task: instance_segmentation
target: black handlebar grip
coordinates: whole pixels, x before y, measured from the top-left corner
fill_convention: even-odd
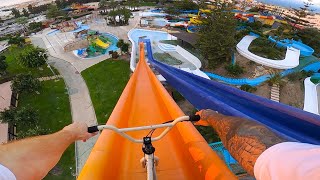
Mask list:
[[[190,115],[189,117],[189,121],[199,121],[201,119],[200,116],[201,115]]]
[[[92,127],[88,127],[88,133],[92,133],[97,132],[99,131],[98,126],[90,126]]]

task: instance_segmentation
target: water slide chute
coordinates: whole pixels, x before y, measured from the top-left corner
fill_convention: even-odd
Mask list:
[[[102,42],[104,41],[100,41],[102,40],[98,38],[93,42],[95,43],[100,47],[104,49],[107,49],[109,46],[109,44],[107,43]]]
[[[155,155],[160,158],[159,164],[156,168],[157,174],[159,180],[194,179],[237,179],[211,148],[190,122],[183,122],[174,127],[164,138],[159,141],[152,143],[156,149]],[[156,77],[145,61],[144,48],[144,44],[140,42],[140,59],[136,69],[130,79],[110,117],[106,124],[117,126],[119,128],[158,124],[171,120],[183,115],[183,113]],[[79,180],[88,179],[100,180],[109,179],[131,179],[135,180],[146,179],[146,171],[139,162],[143,155],[141,148],[141,144],[135,144],[125,139],[121,136],[109,130],[104,130],[100,136],[79,176]],[[136,138],[141,138],[147,135],[149,131],[139,131],[129,134]],[[154,136],[161,134],[161,129],[155,131]]]

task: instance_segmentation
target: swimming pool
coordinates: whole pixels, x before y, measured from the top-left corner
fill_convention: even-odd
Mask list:
[[[111,45],[106,49],[104,54],[97,54],[94,56],[86,55],[85,57],[84,53],[86,52],[87,48],[79,49],[72,52],[77,56],[81,58],[85,58],[85,59],[98,57],[102,55],[110,53],[108,52],[111,51],[117,51],[119,49],[116,45],[119,39],[115,35],[108,33],[100,33],[100,35],[101,35],[108,38],[108,39],[111,43]]]
[[[139,29],[132,29],[128,34],[129,38],[131,38],[134,42],[136,47],[138,47],[138,42],[140,37],[150,39],[151,42],[153,46],[152,45],[153,50],[157,51],[159,50],[154,48],[156,48],[159,41],[164,40],[175,40],[177,39],[169,34],[169,33],[161,31],[155,31]]]
[[[57,33],[62,32],[60,30],[56,29],[46,34],[49,36],[55,35]]]

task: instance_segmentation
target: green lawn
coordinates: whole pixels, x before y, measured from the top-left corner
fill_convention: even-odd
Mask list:
[[[130,70],[129,66],[129,62],[121,60],[105,60],[85,70],[81,73],[86,82],[90,92],[91,99],[93,103],[98,122],[100,124],[104,124],[109,117],[115,106],[121,94],[129,79]]]
[[[41,70],[37,68],[27,68],[20,64],[18,60],[16,59],[21,51],[24,49],[22,48],[30,48],[31,46],[32,45],[27,45],[24,47],[17,47],[13,46],[9,48],[10,49],[5,52],[2,54],[6,56],[6,61],[8,65],[7,72],[8,72],[6,76],[4,76],[0,77],[0,80],[6,77],[14,76],[15,75],[21,73],[29,73],[29,72],[35,76],[36,77],[51,76],[53,75],[49,68],[48,68],[46,64],[41,67],[43,69]]]
[[[19,99],[18,108],[30,106],[37,110],[38,110],[40,118],[39,126],[43,128],[50,129],[51,132],[55,132],[61,129],[72,122],[71,115],[69,99],[67,91],[65,87],[64,81],[61,79],[57,82],[53,80],[41,82],[42,84],[42,88],[39,92],[40,94],[33,93],[25,94],[21,94]],[[61,159],[58,164],[60,175],[49,174],[45,179],[60,180],[75,179],[72,175],[75,171],[75,148],[73,143],[67,150],[63,155]],[[27,127],[24,129],[17,127],[18,132],[26,130]]]

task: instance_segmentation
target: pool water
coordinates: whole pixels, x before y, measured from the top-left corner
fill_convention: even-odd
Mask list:
[[[117,51],[119,49],[116,45],[119,39],[115,35],[108,33],[100,33],[100,35],[101,35],[108,38],[111,43],[111,44],[106,50],[104,54],[98,54],[95,56],[88,56],[88,55],[84,57],[82,54],[87,51],[85,50],[88,48],[80,49],[73,51],[74,54],[79,57],[84,58],[92,58],[96,57],[106,54],[110,53],[108,52],[111,51]]]
[[[52,36],[62,31],[59,31],[61,30],[56,29],[46,34],[49,36]]]
[[[158,47],[158,45],[159,41],[164,40],[171,40],[171,35],[166,32],[158,31],[154,31],[138,29],[135,29],[131,31],[129,35],[132,39],[137,47],[139,47],[138,45],[139,37],[141,37],[145,38],[150,39],[152,46],[153,53],[159,52],[160,53],[164,53]]]

